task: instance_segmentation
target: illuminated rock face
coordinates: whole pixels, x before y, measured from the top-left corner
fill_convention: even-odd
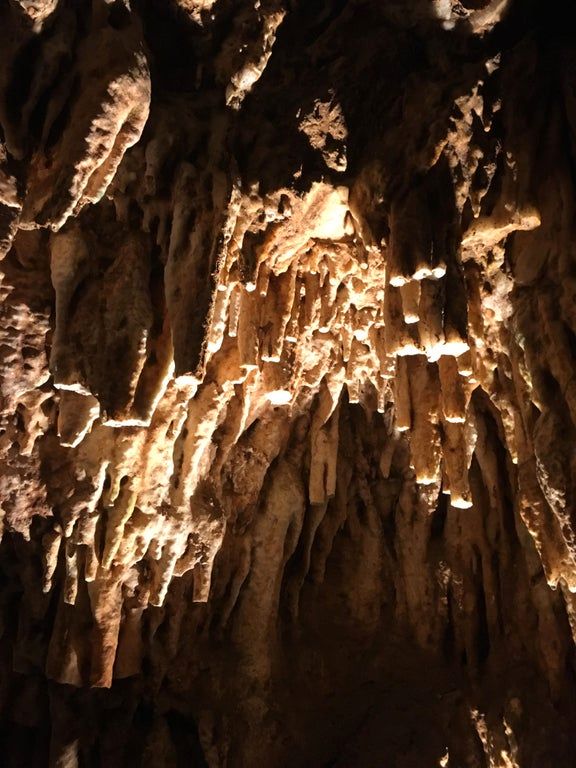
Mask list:
[[[535,0],[242,1],[129,0],[4,0],[0,6],[0,515],[0,748],[5,766],[318,767],[572,768],[576,763],[575,593],[576,257],[574,161],[576,154],[576,48],[569,6],[552,12]]]

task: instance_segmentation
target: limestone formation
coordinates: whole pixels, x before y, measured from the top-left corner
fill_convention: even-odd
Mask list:
[[[576,49],[574,8],[527,0],[0,0],[0,663],[0,762],[5,766],[279,768],[317,767],[572,768],[576,763],[576,308]]]

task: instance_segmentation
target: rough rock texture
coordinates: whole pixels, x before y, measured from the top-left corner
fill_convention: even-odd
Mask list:
[[[116,767],[571,768],[576,764],[576,452],[576,18],[570,2],[503,0],[0,0],[0,516],[0,756],[4,766]]]

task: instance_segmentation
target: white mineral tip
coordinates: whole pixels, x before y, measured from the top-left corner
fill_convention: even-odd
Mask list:
[[[451,506],[455,508],[463,509],[467,509],[472,507],[472,501],[468,500],[461,497],[451,497]]]
[[[292,398],[292,393],[288,390],[282,389],[278,389],[280,390],[275,390],[268,393],[267,397],[270,403],[276,406],[285,405],[291,402]]]

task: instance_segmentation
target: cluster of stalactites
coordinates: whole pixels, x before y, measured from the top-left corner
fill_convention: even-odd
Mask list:
[[[59,561],[64,560],[63,603],[77,603],[82,579],[87,583],[94,617],[108,648],[105,663],[98,662],[90,682],[110,685],[121,619],[123,591],[132,599],[132,635],[146,605],[162,605],[172,579],[193,570],[195,600],[208,600],[212,566],[230,517],[258,505],[265,476],[300,417],[308,418],[309,471],[306,503],[320,509],[336,493],[339,440],[338,407],[343,398],[385,415],[390,437],[378,469],[388,479],[396,444],[403,440],[410,446],[409,477],[423,497],[447,493],[453,507],[467,509],[473,504],[468,471],[482,431],[471,394],[479,387],[500,412],[508,456],[519,469],[519,509],[539,549],[550,583],[575,587],[574,546],[559,482],[543,460],[535,461],[528,421],[517,402],[540,396],[529,375],[533,364],[527,330],[518,349],[509,335],[511,281],[502,270],[504,241],[512,232],[537,228],[541,217],[531,205],[520,205],[513,159],[505,169],[501,198],[485,216],[481,205],[496,172],[496,156],[483,156],[473,144],[477,118],[488,135],[491,120],[476,87],[456,104],[460,116],[437,151],[432,165],[390,203],[383,240],[372,238],[355,188],[317,180],[303,193],[287,187],[265,194],[231,181],[233,162],[221,154],[223,119],[197,129],[213,136],[204,170],[166,156],[186,140],[173,116],[155,116],[169,141],[155,136],[123,157],[139,139],[149,113],[150,77],[136,17],[128,13],[129,24],[110,25],[102,4],[94,3],[95,19],[78,55],[79,95],[66,102],[70,82],[53,87],[70,29],[62,22],[57,38],[62,45],[47,46],[20,114],[0,152],[0,249],[40,247],[31,229],[46,228],[55,311],[48,370],[36,358],[35,382],[5,393],[11,405],[23,406],[30,439],[19,450],[27,458],[49,425],[41,408],[56,393],[61,465],[50,490],[58,515],[44,539],[44,591],[50,591]],[[227,71],[222,57],[220,75],[228,84],[222,109],[237,109],[266,66],[283,14],[275,9],[261,17],[262,36],[243,62]],[[326,114],[342,118],[337,104],[319,102],[299,128],[337,174],[345,168],[342,124],[328,142],[318,131]],[[47,91],[56,93],[42,125],[37,147],[20,145]],[[99,203],[106,236],[101,240],[77,217],[91,204]],[[7,333],[24,337],[31,322],[19,304]],[[548,338],[562,338],[549,304],[541,297],[542,315]],[[548,365],[569,395],[573,381],[551,350]],[[558,531],[545,531],[544,488],[549,488]],[[51,676],[66,682],[79,683],[79,669],[59,667],[55,659]],[[27,183],[19,185],[7,155],[28,161]],[[67,129],[54,145],[51,131],[65,108],[71,113]],[[169,193],[158,194],[166,167],[176,166]],[[463,210],[468,201],[474,218],[462,233]],[[549,421],[535,435],[536,447],[550,435]],[[505,375],[513,353],[520,376]],[[133,207],[140,207],[142,227],[132,226]],[[45,345],[44,335],[27,343]]]
[[[169,325],[180,322],[182,294],[167,281],[167,319],[161,332],[152,337],[153,310],[148,292],[149,270],[144,239],[129,234],[95,295],[105,313],[95,321],[105,342],[100,352],[94,347],[94,319],[69,312],[74,291],[92,267],[81,229],[71,227],[51,239],[51,275],[56,294],[56,324],[50,365],[55,386],[60,390],[59,432],[63,444],[78,448],[77,460],[91,479],[90,514],[77,503],[62,534],[65,541],[89,546],[91,554],[84,573],[89,581],[117,565],[129,569],[145,556],[160,562],[149,601],[160,604],[173,575],[206,561],[205,549],[213,556],[221,539],[223,520],[204,526],[210,538],[200,547],[191,544],[191,532],[202,526],[189,511],[203,505],[195,496],[205,477],[214,482],[233,446],[247,428],[270,409],[282,407],[289,421],[308,410],[318,394],[309,441],[313,447],[309,486],[309,503],[322,504],[333,494],[338,438],[331,418],[345,387],[349,402],[361,402],[368,411],[394,410],[393,433],[407,433],[416,483],[441,486],[455,507],[471,506],[468,471],[475,444],[476,428],[469,397],[479,383],[490,386],[482,355],[482,329],[469,329],[469,319],[483,313],[480,306],[468,308],[470,294],[458,247],[445,221],[434,221],[423,191],[418,188],[391,210],[389,240],[376,246],[363,240],[357,214],[351,210],[347,188],[317,183],[302,197],[286,189],[264,199],[234,188],[229,198],[200,366],[193,372],[175,372],[176,338]],[[97,557],[93,542],[98,507],[109,508],[104,551]],[[193,233],[180,265],[168,246],[166,271],[185,269],[197,259]],[[48,589],[57,551],[55,542],[45,583]],[[121,366],[111,383],[106,373],[115,360]],[[206,599],[209,582],[205,575],[197,598]],[[103,491],[106,472],[112,477],[112,490]],[[111,339],[122,339],[122,359]],[[177,219],[172,224],[172,237],[181,227]]]

